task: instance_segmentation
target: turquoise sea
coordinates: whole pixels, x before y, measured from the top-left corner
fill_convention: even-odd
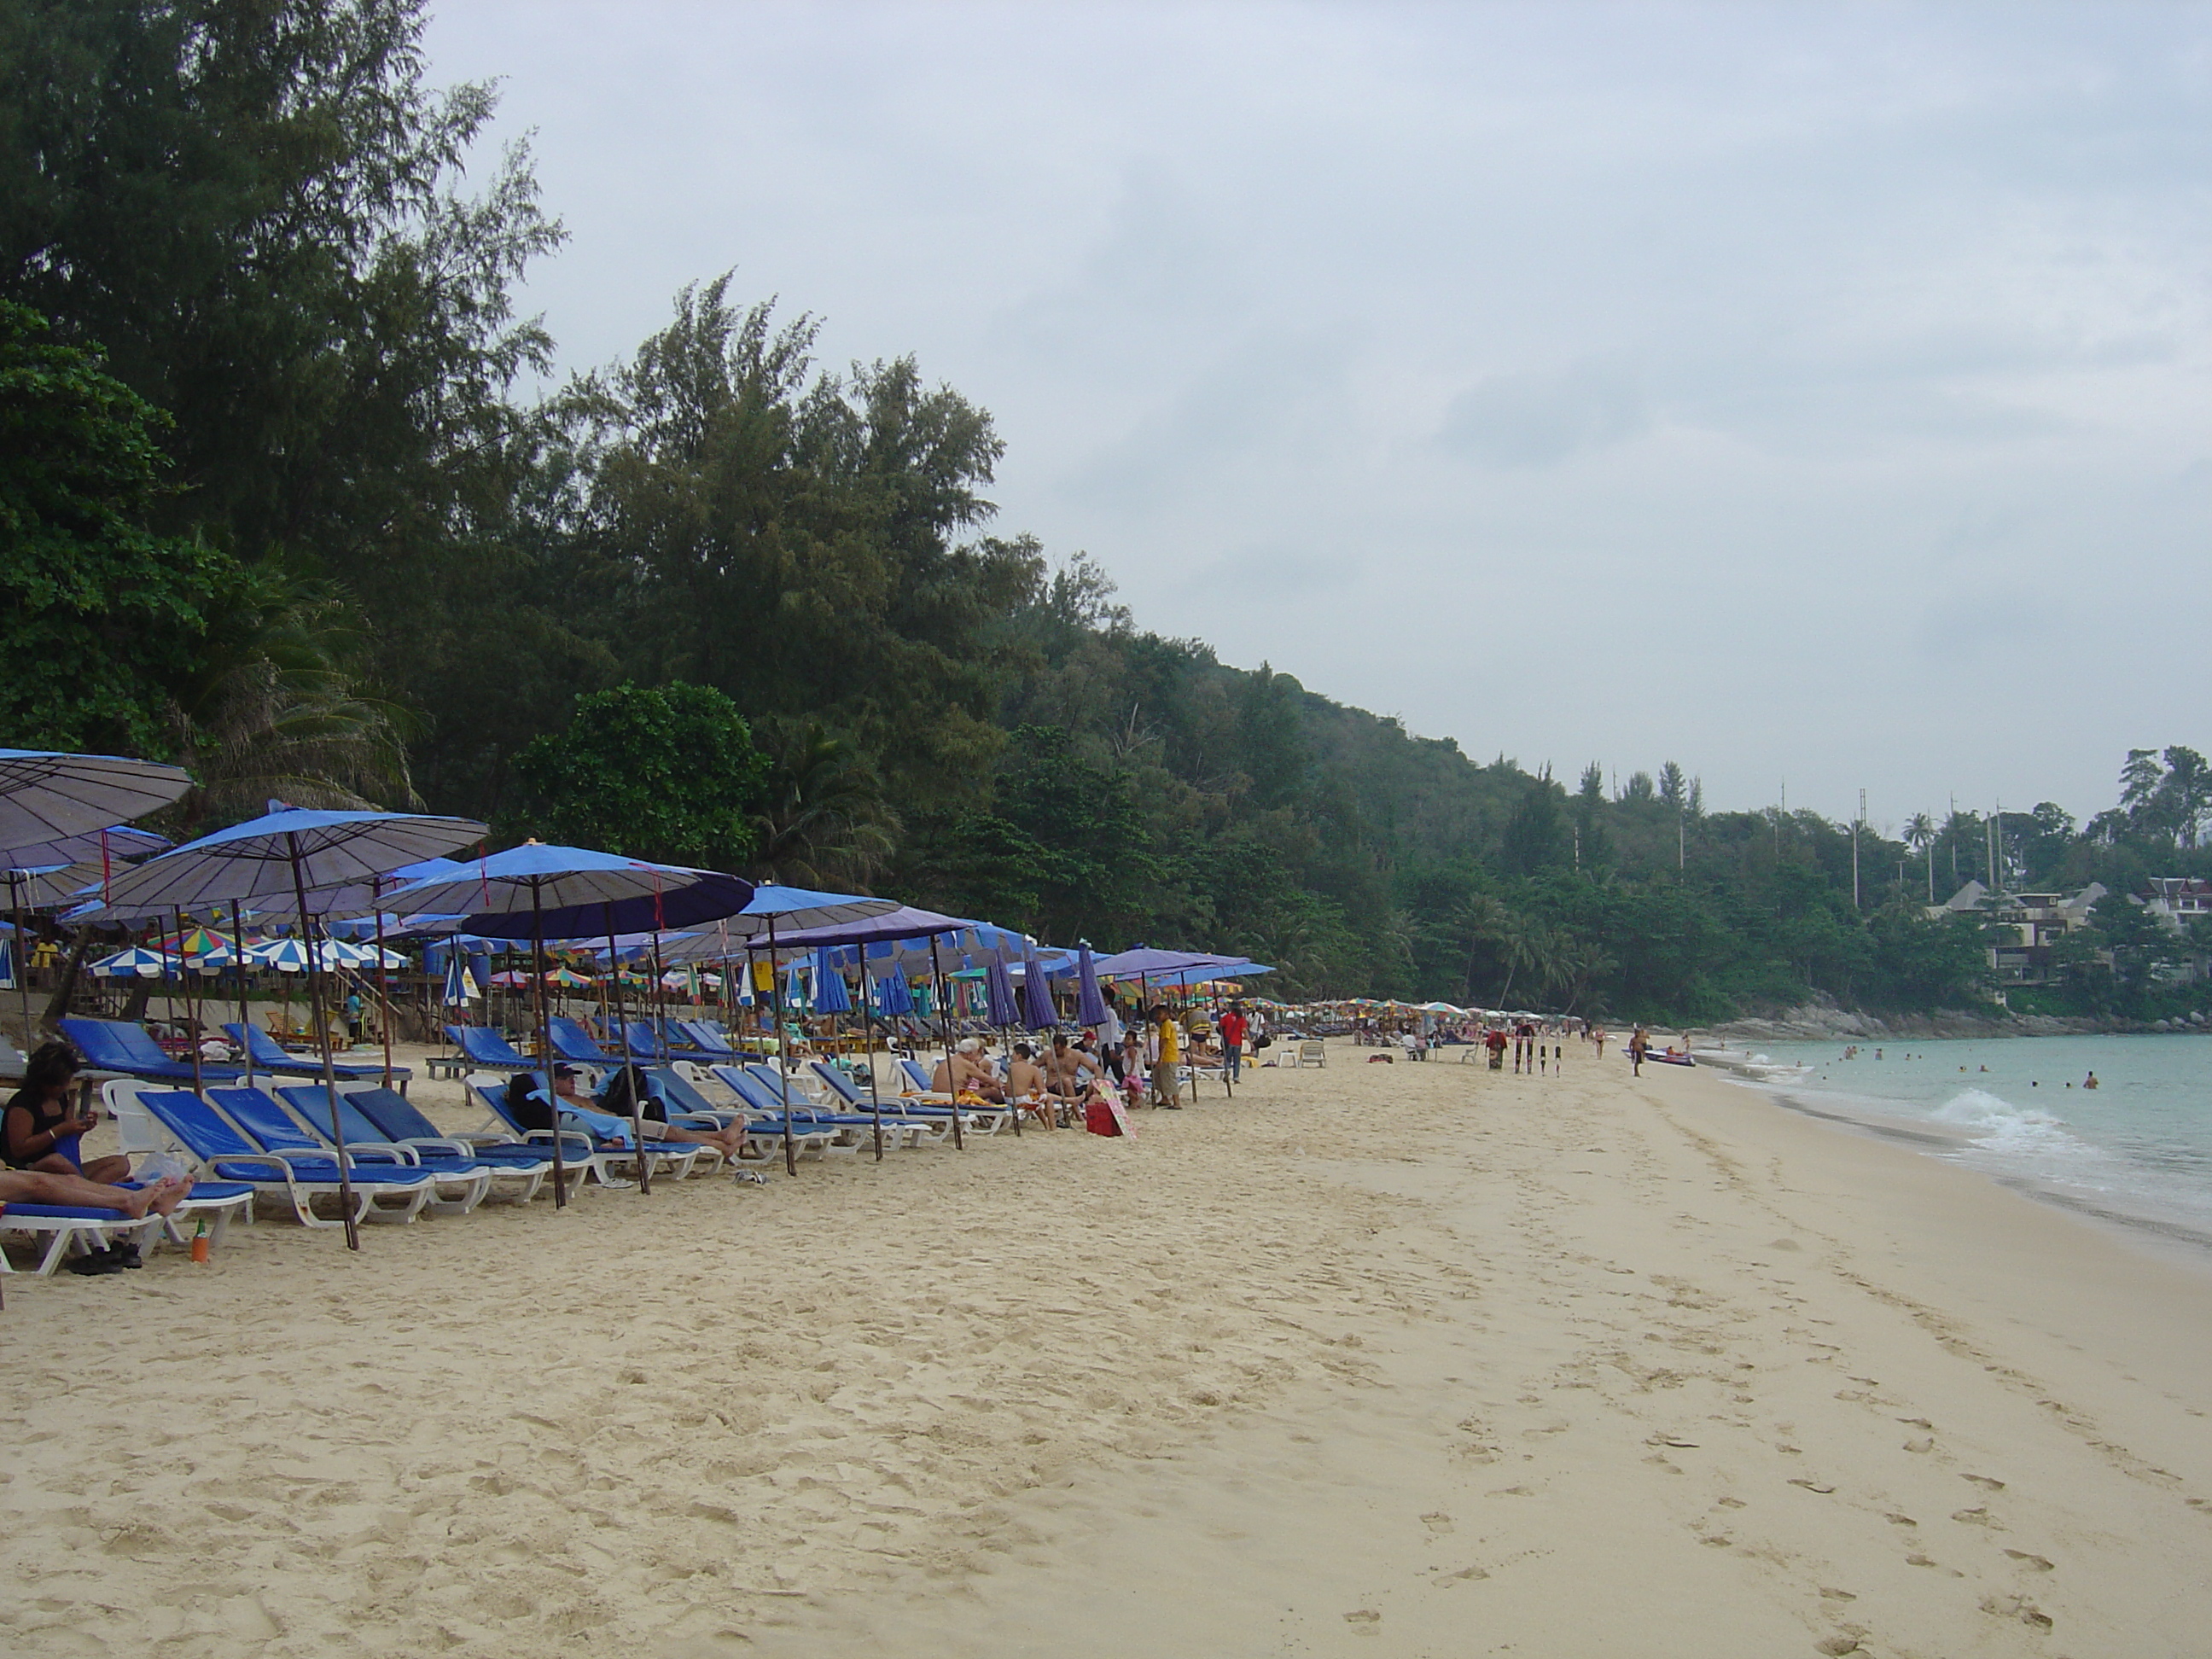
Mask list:
[[[2038,1196],[2212,1253],[2212,1034],[1858,1043],[1856,1058],[1844,1059],[1845,1042],[1749,1044],[1774,1060],[1808,1063],[1814,1069],[1802,1079],[1759,1085],[1802,1109],[1847,1118],[1969,1166]],[[2093,1073],[2100,1085],[2092,1091],[2082,1085]]]

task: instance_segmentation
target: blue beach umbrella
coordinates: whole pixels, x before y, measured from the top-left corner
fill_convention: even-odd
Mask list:
[[[462,873],[416,883],[387,896],[394,909],[462,914],[461,931],[481,936],[531,940],[535,981],[543,988],[545,940],[598,937],[719,920],[738,915],[755,896],[753,884],[727,875],[633,859],[598,850],[544,844],[532,841],[465,866]],[[650,1161],[645,1155],[641,1091],[632,1090],[632,1128],[642,1188],[650,1192]],[[566,1205],[566,1182],[560,1134],[553,1136],[556,1207]],[[550,1006],[540,994],[541,1054],[555,1053],[548,1029]],[[624,1062],[629,1060],[626,1028],[618,1011]]]
[[[1028,1027],[1034,1031],[1050,1030],[1058,1025],[1059,1017],[1052,999],[1049,983],[1045,969],[1035,951],[1024,954],[1022,996],[1026,1010]]]
[[[318,811],[277,807],[263,817],[230,827],[150,859],[109,883],[108,902],[118,908],[161,906],[198,911],[217,904],[291,898],[303,938],[312,937],[313,920],[336,907],[310,899],[311,890],[330,894],[483,839],[485,825],[465,819],[368,811]],[[338,1107],[319,969],[311,952],[307,962],[309,998],[331,1115],[348,1248],[360,1249],[343,1124]]]
[[[1016,1025],[1021,1022],[1021,1013],[1011,976],[1003,960],[994,957],[988,964],[985,979],[989,1024],[1002,1028]]]
[[[1107,1012],[1101,989],[1091,949],[1087,942],[1080,945],[1079,950],[1079,976],[1078,1022],[1086,1027],[1103,1026],[1107,1020]]]
[[[886,1019],[912,1014],[915,1010],[915,1004],[908,984],[902,973],[895,971],[879,975],[875,981],[875,1006],[878,1016]]]
[[[833,1015],[850,1012],[854,1006],[842,974],[830,963],[828,949],[824,947],[817,951],[813,965],[815,986],[814,1008],[817,1013]]]
[[[118,757],[0,749],[0,847],[15,848],[84,835],[151,812],[179,799],[191,787],[191,777],[182,768]]]

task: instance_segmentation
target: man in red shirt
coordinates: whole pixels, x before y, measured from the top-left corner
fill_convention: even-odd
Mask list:
[[[1225,1075],[1231,1084],[1241,1080],[1241,1057],[1243,1042],[1249,1030],[1249,1023],[1239,1004],[1232,1003],[1218,1021],[1218,1030],[1223,1048]]]

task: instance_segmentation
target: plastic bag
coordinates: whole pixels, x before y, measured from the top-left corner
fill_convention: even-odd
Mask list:
[[[177,1154],[168,1152],[158,1152],[146,1158],[137,1168],[134,1177],[139,1183],[149,1185],[165,1180],[185,1180],[190,1173],[188,1166]]]

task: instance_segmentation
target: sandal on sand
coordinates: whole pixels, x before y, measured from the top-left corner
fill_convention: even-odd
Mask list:
[[[122,1271],[122,1265],[108,1249],[101,1249],[88,1251],[64,1264],[68,1271],[84,1276],[103,1276]]]

